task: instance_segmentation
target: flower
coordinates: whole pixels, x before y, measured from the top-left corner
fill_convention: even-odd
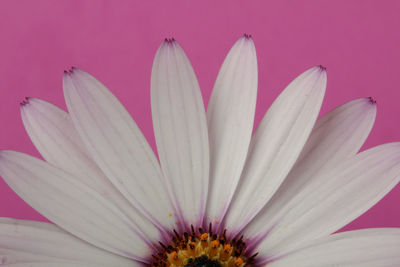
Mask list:
[[[63,87],[68,113],[42,100],[29,98],[21,104],[21,114],[26,130],[45,161],[14,151],[0,151],[0,174],[11,188],[23,199],[55,224],[4,218],[0,220],[0,250],[2,264],[16,266],[136,266],[144,264],[162,266],[242,266],[249,265],[288,266],[400,266],[400,229],[368,229],[332,234],[370,208],[398,183],[400,176],[400,143],[387,144],[357,153],[372,128],[376,112],[376,102],[369,98],[357,99],[339,107],[317,120],[326,85],[326,69],[320,66],[309,69],[294,80],[278,97],[252,136],[257,86],[257,64],[254,44],[250,36],[244,35],[232,48],[221,67],[206,113],[196,77],[188,59],[176,40],[167,40],[160,46],[154,61],[151,80],[151,104],[159,162],[132,118],[111,92],[90,74],[76,68],[64,73]]]

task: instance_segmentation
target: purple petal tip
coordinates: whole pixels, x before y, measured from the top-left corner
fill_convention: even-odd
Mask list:
[[[326,71],[326,67],[325,67],[321,65],[318,66],[321,71]]]
[[[77,68],[73,66],[68,70],[64,70],[64,75],[68,75],[73,74],[74,71],[78,69]]]
[[[20,102],[20,106],[23,107],[27,105],[28,103],[29,105],[29,101],[30,97],[25,97],[25,99]]]
[[[246,40],[251,39],[252,39],[252,36],[250,34],[244,33],[243,36]]]
[[[164,43],[168,44],[172,44],[175,43],[175,39],[173,38],[165,38]]]
[[[368,97],[369,103],[372,104],[376,104],[376,100],[372,97]]]

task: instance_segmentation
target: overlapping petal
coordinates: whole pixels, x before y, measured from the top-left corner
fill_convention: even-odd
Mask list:
[[[81,240],[62,230],[53,224],[40,222],[19,220],[6,218],[0,218],[0,262],[2,266],[7,264],[44,262],[49,261],[55,264],[65,262],[76,264],[90,264],[94,266],[116,266],[114,267],[132,266],[136,263],[130,259],[111,253],[93,246]]]
[[[221,221],[229,205],[240,177],[245,161],[253,128],[253,124],[256,101],[257,85],[257,64],[256,53],[253,41],[249,36],[244,36],[232,47],[225,60],[218,75],[208,106],[207,113],[208,127],[210,146],[210,182],[207,209],[208,220],[217,223]]]
[[[150,240],[160,240],[160,232],[147,220],[138,216],[133,222],[102,195],[80,181],[81,179],[36,158],[15,151],[0,151],[0,174],[6,182],[21,198],[46,217],[64,229],[76,236],[96,246],[123,256],[145,261],[151,250],[153,245]]]
[[[332,235],[315,241],[298,250],[292,252],[268,264],[268,266],[275,267],[285,267],[289,266],[304,267],[324,267],[333,266],[366,267],[379,267],[400,266],[400,254],[398,253],[400,249],[400,229],[390,228],[378,228],[376,229],[370,229],[351,231]]]
[[[75,129],[69,114],[57,107],[40,99],[30,98],[21,106],[21,113],[25,128],[33,142],[46,161],[65,171],[74,175],[80,177],[80,182],[93,189],[98,193],[102,195],[124,213],[133,222],[142,215],[139,211],[132,206],[114,186],[91,158],[78,134]]]
[[[310,183],[294,196],[286,206],[282,208],[275,223],[266,231],[262,221],[256,220],[245,229],[246,236],[253,237],[253,242],[257,243],[257,250],[264,255],[281,255],[290,250],[301,247],[305,242],[326,236],[338,230],[362,214],[374,205],[398,183],[400,178],[400,143],[392,143],[375,147],[363,152],[344,161],[328,171],[314,173],[320,178],[316,179],[310,179]]]
[[[176,220],[181,222],[187,226],[194,225],[200,226],[204,216],[207,197],[209,169],[209,148],[206,117],[201,92],[193,69],[185,53],[175,40],[166,40],[160,47],[156,55],[153,65],[151,84],[151,94],[153,122],[158,151],[163,172],[167,179],[171,196],[174,202],[175,208],[178,212]]]
[[[248,229],[257,229],[258,234],[267,233],[279,219],[279,215],[282,210],[295,195],[305,188],[312,185],[314,179],[321,179],[323,176],[313,174],[331,169],[341,162],[356,154],[366,139],[373,125],[376,115],[376,103],[369,98],[361,98],[349,102],[333,110],[318,120],[295,165],[286,178],[277,192],[250,224]]]
[[[175,221],[169,214],[174,212],[165,187],[165,182],[156,158],[153,152],[139,129],[129,114],[122,105],[108,89],[91,75],[81,70],[74,68],[71,72],[65,74],[63,84],[66,103],[73,122],[77,131],[93,159],[115,186],[132,204],[161,229],[166,230],[175,227]]]
[[[42,100],[34,98],[28,98],[21,106],[21,116],[26,130],[35,146],[46,161],[74,175],[80,175],[85,179],[85,183],[96,186],[107,178],[93,161],[85,148],[85,146],[75,129],[71,119],[68,113],[52,104]]]
[[[326,88],[326,72],[324,68],[317,66],[303,73],[292,82],[288,86],[275,101],[266,114],[257,129],[251,141],[249,152],[240,182],[226,218],[226,226],[235,233],[243,228],[263,207],[271,198],[291,169],[307,140],[317,118]]]

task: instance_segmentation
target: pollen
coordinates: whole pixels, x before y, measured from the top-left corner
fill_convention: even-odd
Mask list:
[[[217,249],[218,248],[220,244],[218,240],[213,240],[211,243],[211,248],[213,249]]]
[[[224,253],[230,253],[230,252],[232,248],[230,244],[225,244],[223,249]]]
[[[235,266],[240,267],[238,266],[242,266],[243,262],[243,261],[240,257],[236,259],[235,262]]]
[[[177,262],[179,259],[178,253],[175,251],[174,251],[169,254],[169,255],[172,262]]]
[[[208,237],[208,233],[204,233],[200,235],[200,240],[203,241],[207,241]]]
[[[245,243],[242,236],[238,239],[229,240],[226,236],[226,230],[219,234],[212,232],[212,224],[210,223],[208,231],[204,231],[202,228],[198,228],[196,232],[192,225],[190,231],[179,233],[175,230],[173,230],[174,235],[171,237],[171,241],[167,246],[160,242],[160,246],[152,256],[153,258],[152,266],[159,267],[190,267],[194,266],[233,267],[239,267],[250,266],[254,263],[254,259],[257,254],[251,256],[247,255]]]

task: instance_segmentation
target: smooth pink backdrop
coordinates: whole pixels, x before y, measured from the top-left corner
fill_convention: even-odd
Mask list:
[[[187,53],[197,74],[206,104],[219,68],[226,54],[238,37],[245,33],[252,34],[257,48],[259,71],[259,87],[256,117],[257,124],[274,99],[294,77],[312,66],[322,64],[328,68],[328,88],[321,114],[339,105],[355,98],[373,96],[378,102],[378,113],[375,126],[363,149],[387,142],[400,141],[399,105],[400,65],[400,1],[367,1],[363,0],[321,1],[196,1],[192,0],[178,1],[32,1],[2,0],[0,6],[0,149],[12,149],[39,156],[24,130],[19,113],[19,102],[27,96],[42,98],[65,108],[61,86],[63,70],[75,66],[90,72],[106,84],[128,109],[154,148],[154,141],[150,108],[149,89],[152,61],[157,48],[165,37],[175,37]],[[367,213],[346,227],[350,229],[387,226],[400,226],[400,184]],[[24,203],[0,178],[0,216],[39,220],[47,220]]]

